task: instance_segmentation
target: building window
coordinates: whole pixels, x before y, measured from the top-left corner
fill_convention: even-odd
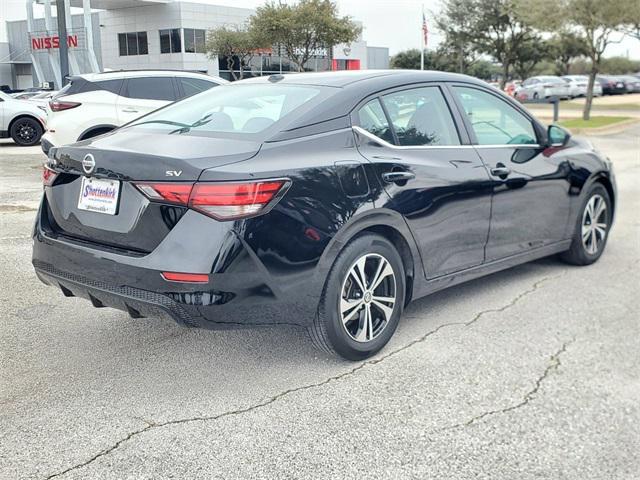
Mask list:
[[[129,33],[118,33],[119,53],[120,56],[140,55],[144,55],[148,54],[148,47],[147,32],[133,32]]]
[[[205,30],[200,29],[196,29],[184,28],[185,53],[206,53],[205,40],[206,34]]]
[[[182,51],[181,46],[181,42],[180,29],[165,29],[159,31],[160,37],[160,53],[179,53]]]

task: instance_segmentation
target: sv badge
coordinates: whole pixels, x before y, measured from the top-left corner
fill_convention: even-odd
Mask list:
[[[167,170],[165,173],[166,176],[171,177],[178,177],[184,172],[181,170],[177,171],[175,170]]]

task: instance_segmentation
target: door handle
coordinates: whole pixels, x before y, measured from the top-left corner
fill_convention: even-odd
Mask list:
[[[415,174],[411,172],[407,171],[392,171],[390,172],[386,172],[382,174],[383,180],[388,183],[397,183],[406,182],[415,178]]]
[[[138,113],[138,110],[137,110],[133,108],[127,107],[129,108],[125,108],[121,111],[125,112],[130,113]]]
[[[496,166],[490,169],[490,173],[494,176],[496,176],[503,179],[507,177],[511,172],[511,169],[507,167],[503,164],[499,162]]]

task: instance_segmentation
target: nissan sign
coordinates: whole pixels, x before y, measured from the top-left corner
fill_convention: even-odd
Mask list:
[[[60,41],[59,36],[51,36],[31,37],[31,50],[57,49],[60,47]],[[67,36],[67,44],[70,48],[74,47],[78,47],[78,35],[73,35]]]

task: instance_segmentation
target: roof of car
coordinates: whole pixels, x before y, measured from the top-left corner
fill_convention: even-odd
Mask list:
[[[126,78],[130,78],[146,76],[153,76],[157,77],[166,76],[175,76],[178,74],[181,76],[199,78],[205,77],[221,83],[227,83],[227,81],[221,78],[212,76],[199,72],[193,72],[181,70],[142,70],[125,70],[109,71],[97,73],[93,73],[78,75],[84,79],[90,81],[108,80]]]
[[[393,83],[404,84],[435,81],[462,81],[468,83],[479,83],[485,85],[487,84],[476,78],[465,75],[438,71],[428,71],[395,69],[393,70],[363,70],[293,73],[280,74],[258,77],[242,80],[241,83],[276,83],[324,86],[343,88],[348,86],[365,82],[369,84],[377,83],[384,84]]]

